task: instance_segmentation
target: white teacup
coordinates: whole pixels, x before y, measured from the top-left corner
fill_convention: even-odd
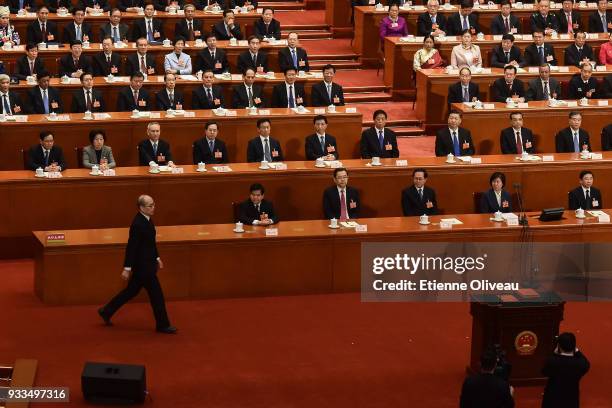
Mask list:
[[[92,169],[91,170],[92,174],[97,175],[100,173],[99,166],[97,165],[92,165]]]
[[[199,171],[204,171],[206,169],[205,164],[204,162],[199,162],[197,166],[199,167],[197,167]]]
[[[380,157],[372,157],[371,160],[372,165],[380,165]]]
[[[38,44],[38,48],[41,49],[45,49],[47,48],[47,44],[44,42],[42,42]]]
[[[498,211],[497,210],[494,214],[494,219],[498,221],[501,221],[503,218],[502,212]]]
[[[231,79],[231,73],[229,72],[224,72],[223,74],[223,78],[228,80]]]
[[[84,117],[87,119],[91,119],[93,116],[92,112],[88,111],[87,110],[84,114]]]
[[[62,77],[61,78],[61,82],[64,84],[66,84],[70,82],[70,77],[69,77],[65,75]]]
[[[332,105],[329,105],[327,109],[329,111],[327,112],[332,112],[332,113],[336,111],[336,109],[335,105],[331,104]]]
[[[451,153],[450,152],[447,156],[446,162],[449,163],[453,163],[455,162],[454,155]]]
[[[163,46],[168,47],[171,45],[171,41],[168,39],[164,39],[163,42]]]
[[[318,167],[324,167],[325,165],[324,159],[322,157],[318,157],[315,161],[315,166]]]
[[[153,173],[158,173],[160,172],[159,165],[155,163],[154,163],[150,165],[150,172]]]
[[[521,159],[525,160],[529,158],[529,153],[527,151],[523,150],[523,152],[521,154]]]
[[[5,44],[4,42],[3,48],[6,50],[11,50],[13,47],[11,42],[6,42]]]
[[[237,45],[237,39],[233,37],[229,40],[230,45],[234,46]]]
[[[203,42],[202,39],[196,39],[195,42],[195,46],[199,47],[203,46]]]
[[[44,175],[44,171],[43,168],[39,167],[35,170],[36,176],[40,177]]]
[[[580,99],[580,105],[583,106],[587,106],[588,104],[589,103],[587,98],[585,97],[584,97]]]
[[[27,76],[26,79],[28,85],[35,85],[37,82],[35,77],[33,76]]]
[[[330,225],[333,229],[334,228],[338,227],[338,220],[334,218],[330,219]]]
[[[269,165],[268,161],[264,160],[262,162],[261,160],[260,167],[262,169],[268,169],[270,168]]]
[[[302,105],[299,105],[297,108],[298,112],[302,113],[305,112],[306,112],[306,108]]]
[[[243,223],[242,223],[239,221],[235,223],[235,231],[239,232],[243,232],[244,231],[243,227]]]
[[[240,8],[240,12],[242,13],[246,13],[248,12],[248,8],[245,6],[244,6]]]
[[[581,208],[579,208],[575,210],[575,216],[578,218],[584,218],[585,216],[585,211]]]
[[[429,217],[425,214],[424,214],[420,216],[419,221],[422,224],[428,224],[429,222]]]
[[[300,77],[304,77],[306,76],[306,72],[304,70],[300,70],[299,72],[298,70],[298,76]]]
[[[581,151],[580,156],[583,159],[589,159],[590,157],[590,153],[587,149]]]

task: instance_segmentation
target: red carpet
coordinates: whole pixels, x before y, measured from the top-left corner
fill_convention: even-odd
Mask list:
[[[292,27],[296,26],[317,25],[325,25],[325,10],[310,10],[288,11],[279,10],[275,12],[275,17],[281,24],[281,29],[285,30],[287,26]]]
[[[382,304],[360,303],[359,294],[174,302],[168,304],[170,316],[180,330],[177,336],[154,334],[151,312],[147,303],[130,304],[115,317],[115,327],[103,327],[92,306],[72,307],[50,307],[42,305],[32,293],[32,261],[0,262],[0,306],[1,310],[0,363],[9,363],[19,356],[39,359],[38,385],[71,387],[71,404],[46,404],[45,407],[85,407],[80,392],[80,372],[86,360],[146,364],[149,389],[154,401],[145,406],[188,408],[193,407],[337,407],[428,407],[437,408],[456,407],[469,350],[470,320],[467,304]],[[572,304],[567,307],[565,329],[577,331],[580,346],[591,360],[592,369],[583,382],[583,408],[610,407],[612,359],[609,342],[612,332],[612,304]],[[541,388],[519,388],[516,393],[517,407],[538,408]]]

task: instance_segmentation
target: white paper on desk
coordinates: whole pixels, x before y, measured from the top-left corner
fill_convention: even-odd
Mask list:
[[[600,153],[590,153],[590,159],[593,160],[601,160],[603,159],[603,155]]]
[[[503,36],[501,35],[494,35],[493,38],[494,41],[501,41]]]
[[[539,73],[539,68],[537,67],[528,67],[528,72],[531,73]]]
[[[524,103],[518,103],[518,108],[520,109],[524,109],[529,108],[529,106],[527,102],[522,102]]]
[[[415,36],[415,42],[422,43],[423,43],[425,37],[421,36],[417,36],[416,38]]]
[[[271,113],[269,109],[260,109],[259,112],[260,115],[270,115]]]
[[[484,109],[494,109],[495,107],[496,106],[492,103],[484,103],[483,106]]]
[[[554,156],[552,155],[543,155],[542,158],[543,161],[546,162],[550,162],[554,161]]]
[[[559,37],[561,39],[570,39],[570,35],[568,34],[560,34]]]
[[[481,72],[479,73],[482,74],[492,74],[492,72],[491,68],[482,68]]]
[[[355,232],[367,232],[368,229],[366,224],[358,224],[355,228]]]
[[[608,106],[608,100],[600,100],[597,102],[598,106]]]
[[[512,213],[503,213],[502,216],[503,219],[507,221],[507,220],[514,219],[518,219],[518,216],[516,214]]]
[[[28,115],[13,115],[14,118],[16,122],[28,122]]]
[[[230,172],[233,170],[228,166],[213,166],[212,169],[218,172]]]
[[[153,119],[157,119],[161,118],[161,112],[150,112],[150,113],[149,117]]]
[[[447,222],[453,225],[460,225],[464,223],[459,220],[460,219],[454,218],[443,218],[439,221],[443,222]]]
[[[266,229],[265,230],[265,236],[278,236],[278,228],[268,228]]]
[[[343,221],[339,223],[341,224],[340,225],[346,228],[354,228],[358,225],[360,225],[357,222],[353,221]]]
[[[455,158],[465,163],[471,163],[472,159],[472,157],[470,156],[458,156]]]
[[[415,11],[421,11],[426,9],[426,7],[422,5],[415,5],[414,8]]]
[[[567,66],[559,66],[559,72],[563,72],[565,73],[569,72],[569,67]]]
[[[346,107],[345,109],[345,113],[357,113],[357,108],[355,107]]]
[[[199,81],[199,79],[194,75],[179,75],[179,79],[190,81]]]
[[[522,36],[522,40],[526,40],[531,41],[533,40],[533,38],[532,34],[523,34]]]
[[[577,101],[567,101],[567,107],[576,107],[578,106]]]
[[[482,164],[482,158],[478,157],[480,158],[471,158],[470,163],[473,164]]]
[[[314,108],[314,113],[318,115],[324,115],[326,113],[326,109],[324,108]]]
[[[291,108],[292,111],[299,114],[303,114],[310,113],[310,110],[306,109],[306,107],[303,111],[299,111],[298,108]]]
[[[101,120],[110,119],[111,117],[111,115],[107,113],[95,113],[93,114],[94,120]]]

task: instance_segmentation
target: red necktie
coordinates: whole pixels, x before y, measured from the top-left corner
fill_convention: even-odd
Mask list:
[[[519,132],[516,132],[516,146],[517,152],[518,154],[522,154],[523,150],[522,148],[522,144],[520,134]]]
[[[568,33],[573,33],[573,26],[571,18],[571,14],[570,12],[567,16],[568,25],[567,27]]]
[[[504,20],[505,29],[506,33],[510,33],[511,29],[510,31],[509,21],[509,17],[505,17]]]
[[[340,219],[341,221],[349,219],[349,217],[347,213],[346,200],[345,195],[345,191],[341,189],[340,198],[340,207],[341,205],[340,214]]]

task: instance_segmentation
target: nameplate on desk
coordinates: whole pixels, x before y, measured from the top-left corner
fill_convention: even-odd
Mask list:
[[[154,119],[158,119],[161,118],[161,113],[159,112],[151,112],[150,117],[150,118]]]
[[[569,71],[569,67],[567,66],[559,66],[558,69],[559,67],[559,72],[566,73],[570,72]]]
[[[47,47],[48,50],[58,50],[59,48],[59,44],[48,44]]]
[[[171,169],[171,173],[174,174],[182,174],[184,173],[184,169],[181,167],[172,167]]]
[[[492,74],[492,72],[491,68],[482,68],[481,72],[479,73],[482,74]]]
[[[570,39],[570,35],[568,34],[560,34],[559,38],[563,40],[565,40]]]
[[[473,164],[482,164],[482,158],[471,158],[470,163]]]
[[[396,160],[395,165],[399,167],[404,167],[408,166],[408,161],[406,160]]]
[[[531,73],[539,73],[539,68],[537,67],[528,67],[528,72]]]
[[[588,39],[592,39],[597,40],[599,37],[600,36],[596,33],[587,33],[587,35]]]
[[[605,66],[596,66],[595,70],[599,72],[605,72],[607,71],[607,67]]]
[[[268,236],[278,236],[278,228],[269,228],[265,229],[265,235]]]
[[[195,112],[193,111],[186,111],[184,115],[185,118],[194,118],[195,116]]]
[[[590,155],[592,160],[601,160],[603,159],[603,155],[600,153],[591,153]]]
[[[345,109],[345,113],[357,113],[357,108],[355,107],[348,107]]]
[[[484,103],[483,106],[484,109],[494,109],[495,107],[496,106],[492,103]]]
[[[233,170],[228,166],[213,166],[213,169],[217,172],[230,172]]]
[[[501,41],[503,36],[501,35],[494,35],[493,38],[494,41]]]
[[[58,245],[65,244],[65,233],[47,233],[46,237],[46,241],[47,245]]]
[[[237,116],[237,111],[235,110],[228,110],[225,112],[225,116]]]
[[[260,109],[259,112],[260,115],[270,115],[270,110],[268,109]]]
[[[518,217],[511,217],[513,218],[508,218],[506,221],[508,226],[518,226],[519,224],[519,222]]]
[[[578,106],[577,101],[567,101],[567,106],[570,107],[576,107]]]
[[[524,109],[529,108],[529,106],[527,102],[522,102],[524,103],[518,103],[518,108],[520,109]]]
[[[440,224],[440,228],[443,229],[452,229],[453,225],[453,222],[448,220],[441,220]]]
[[[326,113],[326,109],[324,108],[314,108],[314,114],[319,115],[324,115]]]
[[[533,36],[530,34],[525,34],[522,36],[522,40],[531,41],[533,40]]]
[[[248,45],[248,41],[246,40],[239,40],[238,42],[238,46],[245,47],[249,46]]]
[[[359,232],[363,233],[368,231],[368,229],[367,225],[363,224],[360,224],[355,226],[355,232]]]
[[[601,212],[598,216],[598,222],[603,223],[610,223],[610,217],[608,214]]]
[[[608,106],[608,100],[599,100],[597,103],[598,106]]]
[[[552,155],[543,155],[542,158],[542,160],[546,162],[550,162],[554,161],[554,156]]]

